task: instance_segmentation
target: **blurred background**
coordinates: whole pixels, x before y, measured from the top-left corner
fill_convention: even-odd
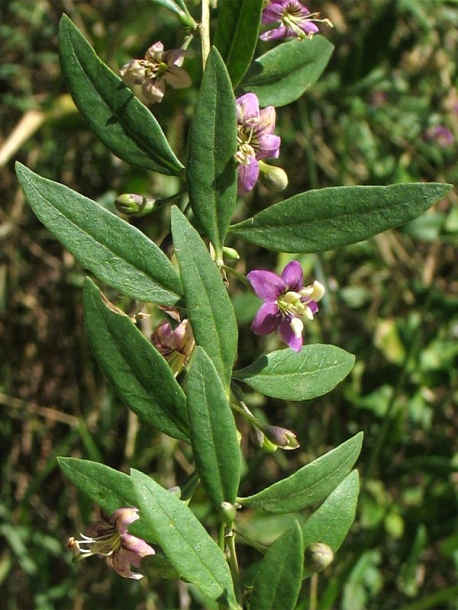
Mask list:
[[[59,68],[56,28],[65,11],[114,72],[159,39],[168,47],[179,46],[182,30],[172,14],[146,0],[1,0],[0,5],[0,180],[2,199],[0,210],[0,442],[1,464],[0,525],[0,606],[8,609],[171,608],[207,608],[196,591],[158,577],[145,561],[146,578],[139,583],[119,578],[95,557],[75,566],[64,543],[94,517],[94,506],[63,479],[55,459],[60,455],[88,458],[127,472],[130,467],[142,469],[168,487],[180,483],[193,468],[188,448],[139,423],[116,398],[89,351],[82,324],[81,286],[86,272],[36,219],[24,200],[13,171],[16,159],[45,177],[59,181],[110,209],[117,194],[129,192],[165,197],[179,190],[176,180],[131,168],[117,159],[97,140],[73,106]],[[332,566],[318,577],[319,608],[351,610],[390,608],[458,608],[458,525],[458,211],[456,190],[426,214],[401,228],[337,251],[298,257],[306,272],[327,285],[327,298],[305,340],[335,344],[357,355],[354,370],[331,394],[315,401],[287,404],[247,393],[246,401],[273,423],[295,430],[302,445],[296,452],[263,454],[245,439],[247,462],[242,490],[245,495],[285,476],[363,429],[365,444],[358,465],[363,483],[356,523]],[[335,52],[321,80],[297,102],[277,111],[277,132],[283,137],[279,163],[289,173],[289,187],[280,196],[259,188],[236,209],[239,218],[301,191],[328,186],[423,181],[458,183],[458,0],[310,0],[308,7],[331,19],[335,27],[322,32],[335,46]],[[192,117],[200,74],[197,43],[194,57],[186,64],[196,86],[184,91],[168,90],[164,102],[152,109],[179,157],[185,161],[187,131]],[[273,336],[263,343],[248,330],[257,305],[235,282],[230,286],[241,326],[239,366],[249,364],[261,351],[281,347]],[[295,516],[268,517],[246,511],[239,516],[245,532],[269,544]],[[236,269],[243,273],[260,266],[282,268],[291,257],[277,256],[235,240],[229,244],[244,254]],[[134,223],[158,242],[169,231],[167,210]],[[198,493],[193,508],[211,530],[215,520],[203,494]],[[138,306],[107,288],[106,294],[131,313]],[[239,550],[242,566],[260,557],[243,545]],[[160,318],[152,307],[144,307],[153,316],[143,323],[146,334]],[[305,582],[299,608],[309,609],[309,582]],[[194,17],[199,18],[198,4],[191,2]],[[260,42],[258,55],[269,48]]]

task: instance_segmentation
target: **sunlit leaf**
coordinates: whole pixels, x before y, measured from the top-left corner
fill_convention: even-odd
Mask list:
[[[195,463],[203,485],[217,508],[225,501],[234,504],[240,479],[240,451],[236,426],[228,400],[226,391],[218,374],[213,364],[202,347],[197,347],[192,357],[191,364],[187,380],[187,394],[191,441]]]
[[[219,11],[217,25],[214,38],[214,44],[218,49],[227,67],[233,86],[236,87],[245,74],[252,61],[258,40],[260,23],[264,1],[260,0],[221,0],[218,4]]]
[[[211,257],[203,241],[181,212],[176,208],[172,208],[172,231],[176,255],[180,269],[187,308],[196,343],[203,347],[215,366],[227,390],[231,376],[237,348],[238,331],[234,311],[220,272]]]
[[[112,384],[121,400],[143,421],[171,436],[189,442],[186,397],[163,356],[158,352],[127,315],[115,308],[105,299],[92,281],[88,277],[85,282],[83,295],[85,328],[92,350],[105,374]]]
[[[16,168],[17,176],[29,203],[38,218],[75,257],[87,269],[93,272],[98,278],[129,296],[140,300],[153,302],[164,305],[175,305],[182,293],[181,283],[177,272],[165,254],[141,232],[91,200],[63,185],[41,177],[18,162]]]
[[[346,476],[343,480],[314,513],[310,516],[302,527],[302,531],[304,539],[304,548],[313,543],[323,543],[329,546],[336,553],[344,541],[355,518],[359,492],[359,473],[355,470]],[[305,567],[304,577],[310,576],[313,572]]]
[[[331,493],[350,471],[357,459],[361,450],[363,434],[360,432],[336,448],[300,469],[288,477],[247,498],[239,498],[238,500],[243,506],[247,506],[268,512],[276,513],[295,512],[322,500]]]
[[[331,345],[312,344],[303,347],[301,352],[297,353],[290,349],[274,351],[257,359],[254,363],[243,369],[234,372],[233,376],[247,384],[257,391],[271,397],[295,401],[311,399],[326,394],[348,375],[354,365],[355,357],[342,349]]]
[[[171,175],[179,174],[183,167],[170,147],[162,130],[152,113],[134,96],[132,92],[122,81],[96,54],[94,50],[67,16],[63,14],[59,29],[59,49],[62,71],[76,106],[84,117],[93,131],[108,148],[121,159],[135,166]]]
[[[303,543],[301,529],[296,521],[293,526],[284,532],[269,549],[261,562],[258,573],[255,578],[252,594],[250,598],[250,610],[294,610],[301,587],[303,567]]]
[[[334,47],[326,38],[316,34],[312,39],[302,41],[294,40],[278,45],[254,61],[239,87],[242,92],[251,92],[257,94],[261,106],[273,105],[277,107],[286,105],[300,98],[308,88],[316,82],[323,72],[332,54]]]
[[[141,511],[142,517],[154,532],[155,539],[160,545],[168,558],[183,578],[193,583],[207,596],[231,608],[237,608],[230,571],[223,552],[184,502],[173,493],[165,489],[148,476],[136,470],[132,470],[131,474],[137,498],[137,504]]]
[[[231,227],[231,233],[248,241],[272,250],[295,253],[300,252],[319,252],[358,242],[391,228],[397,227],[418,216],[446,195],[453,186],[439,183],[413,183],[388,186],[362,186],[332,187],[309,191],[299,194],[263,210],[254,216]]]
[[[237,168],[234,158],[237,147],[236,106],[231,84],[226,68],[217,50],[213,48],[208,58],[199,96],[191,126],[189,140],[189,150],[187,172],[189,193],[191,206],[199,224],[211,241],[216,250],[218,257],[222,259],[222,248],[235,206],[237,194]]]

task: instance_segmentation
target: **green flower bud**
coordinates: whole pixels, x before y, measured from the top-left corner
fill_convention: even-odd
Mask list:
[[[320,572],[324,570],[332,563],[334,556],[332,549],[327,545],[323,543],[312,543],[305,549],[305,567],[314,572]]]
[[[259,181],[269,190],[273,192],[282,192],[288,185],[288,177],[285,171],[281,167],[271,166],[262,161],[258,161],[260,173],[259,174]]]
[[[226,257],[230,260],[239,260],[240,256],[238,252],[233,248],[224,246],[223,248],[223,252]]]
[[[147,198],[137,194],[122,194],[115,199],[115,206],[119,212],[125,215],[137,217],[142,217],[152,212],[155,208],[156,200],[151,198]]]
[[[291,431],[287,429],[281,427],[275,426],[263,426],[261,429],[267,440],[272,444],[282,449],[287,450],[292,450],[298,448],[300,445],[295,434]]]
[[[221,503],[221,510],[223,519],[226,524],[230,527],[232,526],[235,520],[236,516],[236,507],[232,504],[225,501]]]

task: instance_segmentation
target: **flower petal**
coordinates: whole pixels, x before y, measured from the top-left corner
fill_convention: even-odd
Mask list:
[[[116,510],[110,517],[110,522],[117,530],[120,535],[126,534],[128,531],[128,526],[132,523],[139,519],[138,508],[127,507]]]
[[[300,352],[302,348],[303,342],[302,336],[296,336],[294,333],[288,318],[284,318],[281,322],[279,327],[279,331],[282,338],[285,343],[292,349],[296,352]]]
[[[271,0],[264,9],[262,15],[262,23],[263,25],[275,23],[281,20],[284,10],[282,1],[279,2],[274,0]]]
[[[160,103],[164,96],[166,81],[163,75],[159,77],[152,80],[148,80],[143,82],[142,89],[143,93],[148,102],[155,103]]]
[[[240,164],[238,168],[238,190],[239,194],[243,194],[253,189],[257,181],[259,174],[259,166],[257,161],[255,157],[250,157],[250,163],[246,165]]]
[[[275,127],[276,115],[276,109],[272,106],[268,106],[260,111],[259,115],[258,128],[259,131],[262,131],[262,135],[268,134],[272,133]]]
[[[288,30],[284,24],[281,24],[278,28],[265,32],[258,37],[263,41],[277,40],[284,38],[288,36]]]
[[[130,553],[125,551],[120,547],[110,558],[110,562],[117,573],[122,577],[132,579],[139,580],[143,578],[143,574],[137,573],[133,573],[130,568],[131,568],[131,560]]]
[[[191,79],[187,72],[182,68],[175,66],[170,66],[167,71],[164,75],[166,82],[171,87],[176,89],[189,87],[192,83]]]
[[[276,302],[279,297],[287,288],[287,286],[284,280],[273,272],[265,270],[253,270],[247,274],[247,278],[250,282],[255,292],[258,297],[268,301]]]
[[[252,93],[248,93],[243,95],[236,100],[237,108],[237,119],[239,124],[245,121],[250,118],[257,117],[259,116],[259,104],[258,99],[256,95]]]
[[[290,291],[298,291],[302,288],[303,284],[303,271],[301,266],[298,261],[292,261],[287,265],[286,265],[282,273],[282,278]]]
[[[130,534],[125,534],[121,536],[121,547],[131,554],[130,556],[134,556],[139,558],[138,563],[142,557],[156,554],[155,553],[155,550],[148,544],[142,539],[137,537]],[[138,567],[138,565],[132,561],[132,563]]]
[[[257,159],[270,158],[278,158],[280,150],[281,138],[276,135],[265,134],[267,135],[262,135],[259,139],[258,147],[256,153]]]
[[[251,329],[255,334],[264,335],[271,333],[282,321],[282,315],[276,303],[268,302],[262,305],[258,311],[251,325]]]

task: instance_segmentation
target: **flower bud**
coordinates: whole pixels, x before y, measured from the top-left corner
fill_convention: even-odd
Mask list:
[[[260,160],[258,161],[260,173],[259,174],[259,181],[269,190],[273,192],[282,192],[288,185],[288,177],[285,171],[281,167],[271,166]]]
[[[315,572],[320,572],[324,570],[332,563],[334,556],[332,549],[327,545],[323,543],[312,543],[305,549],[305,568]]]
[[[223,519],[226,524],[231,527],[235,521],[236,515],[236,507],[231,503],[224,501],[221,504],[221,510]]]
[[[292,450],[298,448],[300,445],[295,434],[291,431],[287,429],[281,427],[275,426],[263,426],[262,431],[267,439],[274,445],[285,450]]]
[[[167,361],[175,376],[179,374],[188,361],[194,348],[195,343],[191,327],[188,320],[184,319],[174,330],[168,321],[164,320],[158,325],[151,337],[151,341],[156,348],[164,357]]]
[[[156,200],[151,198],[147,198],[137,194],[122,194],[115,199],[115,206],[119,212],[125,215],[137,217],[142,217],[152,212],[155,208]]]
[[[236,261],[240,259],[240,256],[238,252],[233,248],[225,246],[223,246],[223,252],[226,257],[230,260],[234,260]]]

